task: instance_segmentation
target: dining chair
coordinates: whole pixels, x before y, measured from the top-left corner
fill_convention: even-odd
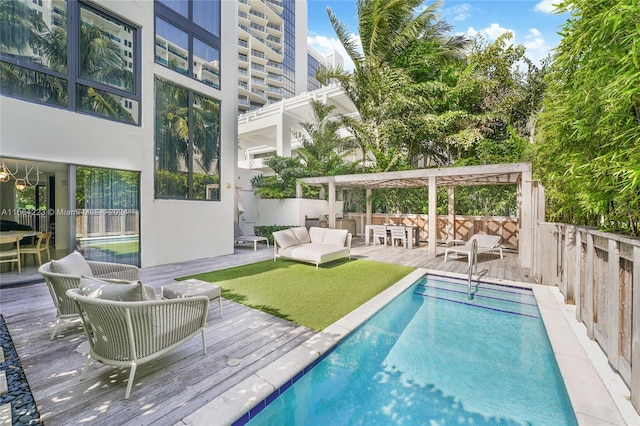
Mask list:
[[[36,236],[36,239],[34,244],[21,247],[20,252],[22,256],[30,254],[34,256],[34,264],[37,258],[37,266],[42,265],[42,253],[46,251],[47,257],[47,261],[51,261],[50,246],[51,232],[44,232],[46,233],[41,233]]]
[[[383,225],[374,225],[372,226],[373,230],[373,244],[375,245],[379,244],[383,239],[385,247],[387,244],[387,227]]]
[[[22,236],[17,236],[0,236],[0,263],[11,263],[11,271],[13,271],[13,263],[16,263],[18,268],[18,273],[21,274],[20,251],[20,241],[22,238]]]
[[[389,226],[388,229],[390,230],[391,242],[392,245],[395,246],[397,241],[401,241],[403,246],[407,249],[407,229],[403,226]]]

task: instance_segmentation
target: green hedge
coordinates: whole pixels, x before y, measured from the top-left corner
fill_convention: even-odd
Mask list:
[[[280,226],[275,225],[271,226],[254,226],[254,234],[257,236],[267,237],[271,245],[274,243],[273,237],[272,233],[277,231],[287,229],[294,227],[295,226]]]

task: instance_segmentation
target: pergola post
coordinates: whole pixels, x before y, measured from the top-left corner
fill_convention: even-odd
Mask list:
[[[330,229],[335,229],[336,225],[336,206],[335,208],[336,196],[335,183],[333,180],[329,180],[328,185],[329,210],[329,218],[328,225]]]
[[[431,175],[433,176],[429,176],[429,187],[428,191],[429,203],[429,210],[428,208],[429,216],[428,226],[429,230],[429,256],[436,257],[437,233],[437,191],[436,176]]]
[[[455,239],[455,209],[454,186],[450,185],[448,188],[448,209],[447,232],[447,240],[450,241]]]
[[[296,198],[301,198],[303,197],[303,193],[302,186],[300,182],[296,182]]]
[[[531,171],[522,171],[518,183],[518,204],[520,207],[520,226],[518,250],[519,254],[520,266],[524,268],[531,268],[532,266],[533,222],[532,206],[533,208],[532,195],[532,175]]]
[[[371,198],[372,192],[371,188],[366,188],[365,192],[366,194],[366,225],[371,225],[372,219],[372,202]]]

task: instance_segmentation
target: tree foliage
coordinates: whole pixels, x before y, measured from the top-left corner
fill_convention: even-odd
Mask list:
[[[562,37],[547,81],[549,87],[540,121],[541,130],[535,158],[535,168],[547,190],[552,220],[561,220],[576,224],[595,225],[622,230],[638,235],[640,219],[640,80],[640,8],[635,0],[606,0],[595,2],[587,0],[572,0],[561,3],[560,10],[571,14],[561,33]]]

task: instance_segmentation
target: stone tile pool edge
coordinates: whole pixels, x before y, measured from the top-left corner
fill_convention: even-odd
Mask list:
[[[604,353],[585,335],[580,339],[580,325],[571,314],[571,307],[564,304],[561,295],[556,287],[494,279],[481,278],[484,282],[532,288],[577,419],[580,425],[629,425],[640,424],[640,417],[629,401],[628,390],[619,377],[608,366]],[[286,386],[295,376],[302,373],[344,338],[425,274],[431,274],[466,279],[466,275],[419,268],[345,316],[315,335],[299,346],[183,419],[178,425],[198,425],[210,423],[213,418],[220,424],[232,424],[282,386]],[[590,347],[589,342],[597,347]]]

